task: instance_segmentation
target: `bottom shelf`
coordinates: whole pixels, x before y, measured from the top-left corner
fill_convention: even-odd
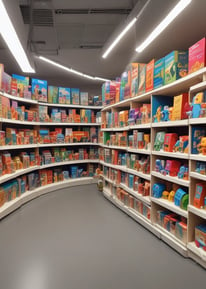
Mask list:
[[[95,183],[97,182],[97,180],[91,177],[84,177],[86,178],[82,178],[70,179],[66,181],[65,181],[54,183],[34,189],[34,190],[23,193],[20,197],[15,198],[15,199],[4,204],[0,209],[0,219],[4,218],[7,215],[19,208],[26,203],[40,196],[66,187],[70,187],[80,185]]]
[[[136,221],[142,225],[147,229],[150,231],[159,238],[160,238],[160,234],[158,230],[151,224],[150,220],[147,219],[142,215],[129,208],[123,204],[118,200],[112,196],[110,192],[104,188],[103,192],[104,196],[116,206],[123,211],[128,215],[134,219]]]
[[[188,250],[188,254],[190,258],[191,258],[206,269],[206,251],[202,250],[204,249],[198,248],[195,244],[195,242],[189,242],[187,246]]]
[[[186,244],[185,244],[180,240],[177,238],[172,234],[165,229],[159,225],[158,224],[154,224],[155,227],[159,230],[161,235],[161,239],[170,246],[178,252],[185,257],[188,257],[188,253]]]

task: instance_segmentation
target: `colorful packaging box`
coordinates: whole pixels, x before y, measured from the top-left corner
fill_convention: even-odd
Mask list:
[[[188,68],[189,73],[195,72],[196,71],[204,67],[205,67],[206,63],[206,39],[204,38],[202,38],[202,39],[193,45],[189,48],[189,70]]]
[[[10,75],[4,72],[3,71],[2,84],[2,90],[7,93],[10,93],[11,91],[11,81],[12,79]]]
[[[188,93],[184,93],[177,96],[174,96],[173,105],[172,116],[172,120],[179,120],[183,119],[183,112],[185,104],[188,102]]]
[[[165,84],[168,84],[183,77],[187,75],[188,69],[188,52],[186,51],[179,51],[175,50],[177,51],[173,51],[166,56],[165,57]]]
[[[82,105],[86,105],[87,107],[88,103],[88,92],[80,92],[80,104]]]
[[[80,90],[76,88],[71,88],[71,103],[75,105],[79,105],[80,102],[80,98],[79,100],[80,96]]]
[[[33,100],[37,100],[43,102],[47,102],[47,81],[43,80],[35,79],[32,78],[32,82],[31,80],[32,86],[32,98]]]
[[[162,58],[160,59],[155,62],[154,69],[154,79],[153,81],[154,85],[154,89],[158,88],[164,85],[165,79],[164,81],[165,75],[165,58]]]
[[[58,95],[59,103],[64,104],[71,104],[71,90],[70,88],[60,87],[59,88]]]
[[[25,88],[29,86],[29,77],[27,77],[15,74],[12,74],[12,95],[15,95],[15,88],[17,84],[17,96],[20,97],[24,97],[24,92]]]
[[[48,103],[58,103],[58,87],[54,86],[48,86]]]
[[[0,90],[2,90],[2,82],[4,69],[4,65],[2,64],[0,64]]]
[[[145,92],[146,75],[146,64],[142,64],[139,68],[140,68],[139,71],[139,79],[138,90],[138,94],[141,94]]]
[[[147,92],[153,89],[153,85],[154,71],[155,60],[154,59],[150,61],[146,66],[146,83],[145,87],[146,91]]]

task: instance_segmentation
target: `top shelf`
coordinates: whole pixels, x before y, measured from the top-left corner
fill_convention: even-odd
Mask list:
[[[0,95],[2,95],[10,99],[23,102],[26,103],[34,104],[38,104],[39,103],[35,100],[23,98],[15,96],[9,94],[4,92],[0,92]]]
[[[101,110],[104,111],[109,110],[115,107],[122,107],[129,106],[130,102],[141,101],[145,101],[150,99],[151,95],[170,95],[172,96],[177,95],[180,93],[186,92],[191,91],[190,87],[193,87],[193,91],[195,89],[199,89],[203,88],[205,84],[202,86],[198,83],[203,79],[203,75],[206,74],[206,67],[205,67],[201,69],[184,77],[173,82],[167,85],[165,85],[161,87],[150,91],[132,98],[130,98],[114,104],[106,106]],[[195,85],[198,84],[197,86]]]

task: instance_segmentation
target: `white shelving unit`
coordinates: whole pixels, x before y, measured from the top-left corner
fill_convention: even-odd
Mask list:
[[[81,105],[65,104],[61,104],[57,103],[59,104],[50,103],[38,102],[38,104],[42,106],[55,107],[70,108],[88,109],[96,110],[100,110],[104,107],[102,106],[93,106]]]
[[[61,166],[75,164],[93,163],[99,163],[99,160],[93,160],[87,159],[89,160],[79,160],[67,161],[52,163],[44,165],[42,165],[41,164],[40,169],[43,169],[51,167]]]
[[[39,125],[42,126],[100,126],[100,123],[80,123],[82,122],[77,123],[61,122],[40,122]]]
[[[150,132],[150,137],[151,144],[149,150],[144,150],[125,147],[125,152],[151,156],[150,157],[151,177],[130,169],[121,168],[121,166],[115,167],[114,165],[101,162],[104,165],[109,166],[124,172],[131,173],[151,182],[151,188],[158,179],[160,183],[166,181],[175,187],[179,186],[184,190],[189,193],[189,200],[188,211],[184,210],[167,200],[154,198],[150,191],[150,196],[146,198],[133,191],[124,184],[120,182],[119,187],[138,199],[147,204],[151,204],[151,211],[152,221],[151,225],[158,234],[161,239],[185,257],[189,256],[206,267],[206,253],[196,247],[194,243],[194,233],[195,227],[201,220],[206,222],[206,209],[196,209],[192,204],[195,191],[195,185],[199,182],[206,182],[206,176],[195,172],[195,161],[202,161],[206,163],[206,155],[195,155],[190,153],[190,146],[189,153],[185,153],[160,151],[154,151],[155,134],[159,131],[175,132],[179,131],[179,136],[189,134],[189,145],[191,145],[191,134],[193,125],[197,125],[206,126],[206,118],[200,118],[196,119],[190,119],[175,121],[171,121],[155,123],[152,122],[145,124],[125,126],[124,131],[136,129]],[[182,93],[189,92],[190,101],[192,101],[192,97],[198,92],[206,89],[206,67],[195,72],[170,84],[135,97],[107,106],[102,109],[102,114],[109,112],[118,112],[122,110],[138,107],[139,103],[152,103],[153,96],[167,96],[172,97]],[[171,233],[156,224],[157,212],[160,208],[171,211],[188,220],[187,240],[186,245],[182,242]],[[157,158],[165,161],[169,159],[179,160],[183,164],[188,165],[189,171],[189,180],[184,180],[177,177],[165,176],[160,173],[155,171],[155,163]],[[114,194],[111,183],[111,192],[107,192],[109,198],[114,204],[116,201],[112,194]],[[128,214],[129,207],[125,209],[124,203],[116,206]],[[102,131],[107,131],[112,133],[119,130],[117,127],[110,129],[103,129]],[[103,146],[106,148],[119,149],[118,147]],[[205,259],[203,256],[205,253]]]

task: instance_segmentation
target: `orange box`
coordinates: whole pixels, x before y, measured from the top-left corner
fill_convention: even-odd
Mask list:
[[[179,120],[183,119],[183,112],[185,104],[188,102],[188,93],[184,93],[177,96],[174,96],[173,105],[172,116],[172,120]]]
[[[146,66],[146,92],[152,90],[153,88],[154,71],[154,69],[155,61],[154,59],[150,61]]]

